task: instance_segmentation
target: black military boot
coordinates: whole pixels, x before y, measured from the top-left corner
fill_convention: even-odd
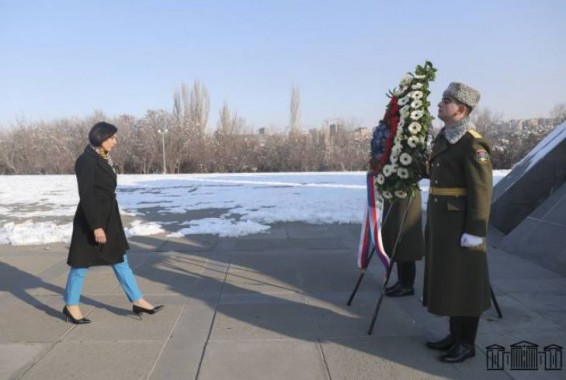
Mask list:
[[[456,342],[455,338],[452,334],[448,334],[444,339],[437,341],[428,341],[426,344],[427,347],[431,349],[439,350],[444,351],[448,351]]]
[[[386,294],[385,295],[389,297],[398,297],[409,296],[414,295],[414,288],[410,287],[403,287],[402,285],[400,286],[384,293]]]
[[[457,342],[459,343],[454,344],[452,348],[444,355],[440,357],[440,361],[447,363],[459,363],[464,361],[467,359],[475,356],[475,348],[474,344],[462,342]]]

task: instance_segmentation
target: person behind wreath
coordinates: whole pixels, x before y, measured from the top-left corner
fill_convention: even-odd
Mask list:
[[[398,280],[393,286],[386,288],[385,295],[389,297],[401,297],[414,295],[414,282],[416,275],[416,260],[422,260],[424,249],[424,242],[422,224],[421,195],[420,189],[416,189],[414,193],[411,201],[409,205],[409,198],[402,199],[398,199],[394,202],[385,200],[383,215],[387,215],[382,226],[382,241],[386,253],[391,256],[395,250],[395,256],[393,261],[396,263]],[[401,234],[399,232],[406,212],[406,215],[402,229]],[[395,243],[399,235],[399,242],[395,249]]]
[[[427,348],[446,351],[439,360],[449,363],[461,362],[475,355],[475,342],[481,313],[491,306],[486,239],[492,192],[492,167],[489,144],[475,129],[474,125],[469,119],[469,115],[480,100],[480,92],[462,83],[450,83],[438,105],[438,117],[446,124],[435,139],[427,165],[430,182],[427,216],[424,297],[423,303],[431,313],[449,317],[449,334],[443,340],[427,342]]]
[[[79,302],[86,274],[90,266],[111,265],[122,288],[133,305],[131,310],[141,318],[142,313],[153,314],[163,309],[162,305],[154,306],[145,300],[139,289],[133,273],[128,263],[126,251],[129,247],[124,231],[116,199],[117,176],[109,153],[117,143],[116,133],[117,129],[114,125],[104,122],[99,122],[92,127],[88,135],[90,143],[76,161],[75,168],[80,199],[73,222],[73,230],[67,263],[71,267],[68,277],[64,295],[65,306],[63,310],[66,320],[76,324],[84,324],[92,322],[83,316],[79,306]]]

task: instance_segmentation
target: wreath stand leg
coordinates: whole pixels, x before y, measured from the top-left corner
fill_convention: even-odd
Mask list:
[[[362,269],[356,284],[348,300],[347,305],[350,306],[354,298],[363,279],[365,274],[365,269]],[[372,257],[375,252],[375,247],[373,247],[368,257],[367,265],[368,267]]]
[[[390,264],[387,270],[386,274],[381,291],[381,293],[373,314],[368,331],[368,335],[371,335],[379,312],[379,310],[385,294],[385,289],[389,281],[393,266],[394,259],[396,254],[399,243],[404,225],[413,199],[413,194],[411,194],[408,200],[407,205],[402,218],[397,236],[395,242],[394,247],[390,259]]]
[[[503,318],[501,310],[495,296],[493,289],[490,284],[490,287],[491,297],[495,308],[497,312],[499,318],[501,319]]]
[[[364,278],[366,269],[362,269],[362,270],[357,281],[355,286],[348,300],[347,305],[348,306],[350,306],[354,298],[363,279]],[[375,252],[375,245],[370,252],[367,263],[366,268],[369,267],[369,264]],[[389,215],[389,210],[390,212],[391,208],[390,206],[389,208],[383,219],[382,225],[383,225],[386,221]]]

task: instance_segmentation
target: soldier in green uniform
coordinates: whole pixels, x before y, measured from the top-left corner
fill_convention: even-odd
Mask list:
[[[461,362],[475,355],[475,342],[480,314],[491,306],[489,277],[486,253],[486,238],[492,191],[492,167],[489,144],[483,139],[469,119],[469,115],[480,99],[478,91],[462,83],[451,83],[445,91],[438,107],[438,117],[446,124],[435,139],[427,165],[430,182],[427,217],[424,296],[423,301],[429,312],[450,317],[450,334],[440,341],[427,342],[428,348],[447,351],[440,359],[445,362],[454,363]]]

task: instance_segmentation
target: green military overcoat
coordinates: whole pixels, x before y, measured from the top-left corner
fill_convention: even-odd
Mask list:
[[[414,261],[422,259],[425,250],[422,226],[421,192],[418,189],[413,196],[400,237],[393,261],[397,262],[406,261]],[[391,257],[393,253],[394,247],[409,199],[399,200],[392,203],[386,201],[384,205],[384,222],[382,226],[382,240],[385,251]]]
[[[486,237],[492,192],[492,165],[490,157],[490,146],[476,131],[470,130],[453,144],[449,143],[442,131],[435,140],[429,162],[429,174],[431,190],[428,201],[427,214],[424,302],[431,313],[447,316],[478,316],[491,306],[489,277],[486,253],[487,249],[485,242],[480,247],[466,248],[460,246],[460,240],[463,233],[482,237]],[[442,189],[465,189],[466,195],[433,195],[432,187]]]

